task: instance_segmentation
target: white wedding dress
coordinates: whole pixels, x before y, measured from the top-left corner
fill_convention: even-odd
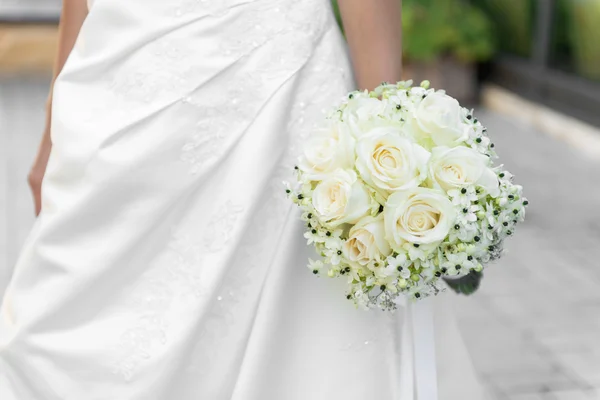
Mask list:
[[[356,310],[345,298],[341,282],[313,277],[305,266],[311,251],[302,235],[303,227],[296,208],[286,199],[282,182],[290,174],[298,147],[330,106],[354,86],[344,43],[327,0],[96,0],[54,89],[52,137],[53,147],[43,187],[43,210],[29,236],[3,301],[0,317],[0,400],[366,400],[413,400],[410,340],[403,336],[404,309],[394,315]],[[447,312],[435,315],[439,390],[441,400],[482,400],[483,395],[458,332]]]

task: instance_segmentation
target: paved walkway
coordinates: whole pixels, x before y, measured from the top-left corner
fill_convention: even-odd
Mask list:
[[[591,160],[566,145],[513,120],[482,110],[477,115],[489,128],[504,162],[524,186],[531,203],[527,220],[508,245],[509,252],[502,261],[487,272],[481,292],[472,298],[447,297],[456,304],[461,326],[478,370],[497,400],[600,400],[600,160]],[[43,118],[42,109],[46,94],[45,81],[0,82],[0,293],[3,288],[18,252],[32,222],[31,204],[25,178],[41,132]]]

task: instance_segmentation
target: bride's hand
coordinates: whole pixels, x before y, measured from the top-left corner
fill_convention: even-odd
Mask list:
[[[41,187],[43,178],[45,174],[46,168],[48,161],[52,144],[51,143],[49,133],[47,129],[43,137],[35,160],[28,175],[28,181],[33,197],[36,217],[41,212]]]

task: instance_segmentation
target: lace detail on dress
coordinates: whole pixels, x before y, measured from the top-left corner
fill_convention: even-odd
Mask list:
[[[242,310],[255,302],[275,252],[277,243],[291,208],[286,198],[281,182],[289,177],[300,144],[309,134],[314,124],[320,123],[332,104],[350,88],[349,67],[326,0],[289,1],[285,0],[252,2],[257,10],[270,11],[261,17],[244,18],[245,24],[227,27],[233,31],[223,33],[223,56],[231,58],[232,63],[225,75],[201,86],[197,91],[181,95],[180,103],[196,121],[181,151],[180,157],[192,174],[202,172],[207,164],[223,156],[270,100],[271,96],[289,79],[298,78],[299,84],[292,96],[286,123],[282,128],[282,140],[286,141],[286,154],[274,169],[251,210],[247,204],[242,207],[234,189],[228,195],[231,199],[223,201],[207,224],[194,224],[185,221],[176,227],[166,251],[158,257],[131,294],[132,309],[135,322],[121,335],[118,358],[113,371],[129,381],[145,361],[157,355],[169,341],[175,322],[168,319],[176,308],[177,314],[201,311],[196,347],[187,372],[196,376],[210,374],[217,359],[219,345],[231,335],[231,326],[240,319]],[[118,85],[134,103],[161,93],[162,88],[185,91],[185,65],[175,68],[178,60],[187,65],[185,52],[180,47],[166,48],[157,51],[164,51],[167,75],[174,67],[176,73],[158,83],[144,84],[143,70],[121,78]],[[231,247],[236,234],[242,241],[235,248],[235,260],[219,260],[227,265],[215,265],[215,255]],[[193,8],[203,2],[190,1],[178,4]],[[222,277],[212,267],[227,268]],[[280,13],[282,18],[274,20],[263,17],[273,18],[273,13]],[[244,55],[242,43],[249,44]],[[169,82],[175,75],[174,86]]]
[[[123,105],[118,108],[127,112],[131,112],[131,107],[135,107],[141,104],[149,104],[167,93],[178,94],[184,93],[190,84],[187,76],[190,72],[192,66],[189,62],[191,49],[183,48],[180,41],[175,42],[167,37],[163,37],[136,52],[121,68],[114,73],[112,79],[109,83],[109,89]]]
[[[168,343],[168,315],[175,301],[190,301],[195,302],[206,297],[209,292],[204,276],[205,260],[210,254],[218,252],[226,247],[231,239],[238,218],[243,211],[241,207],[228,200],[214,215],[209,222],[203,241],[187,235],[182,235],[173,231],[171,240],[163,257],[159,257],[154,267],[148,270],[138,286],[134,288],[130,297],[131,309],[136,310],[138,315],[136,323],[121,335],[119,349],[121,356],[114,366],[113,372],[128,380],[132,378],[135,371],[142,362],[150,358],[157,348]]]
[[[221,207],[208,225],[204,236],[203,245],[207,252],[216,252],[225,248],[229,241],[231,233],[234,228],[238,218],[245,208],[235,205],[230,199]]]
[[[199,336],[194,355],[186,373],[194,377],[209,375],[213,369],[220,345],[230,334],[230,326],[238,318],[240,299],[245,297],[250,288],[256,287],[268,272],[269,263],[287,218],[296,218],[290,214],[291,207],[285,196],[282,181],[289,180],[299,147],[310,133],[315,125],[322,123],[322,119],[329,111],[334,102],[352,88],[352,79],[346,53],[338,38],[329,37],[309,61],[302,71],[301,83],[294,95],[294,100],[290,107],[289,121],[287,125],[287,136],[289,140],[286,153],[274,172],[265,190],[266,196],[263,204],[253,217],[243,243],[238,250],[239,262],[245,266],[242,271],[232,270],[224,280],[225,284],[219,294],[217,311],[211,314]],[[348,351],[360,351],[361,347],[353,343],[347,343]],[[376,342],[370,348],[385,341],[378,337],[364,340]],[[335,36],[338,32],[330,31],[330,35]]]
[[[238,62],[256,63],[247,71],[229,74],[234,80],[228,81],[227,86],[214,92],[210,99],[204,99],[195,94],[185,97],[182,102],[196,106],[199,119],[194,132],[182,149],[181,159],[190,165],[190,173],[194,174],[200,172],[208,162],[222,155],[227,146],[224,144],[234,133],[243,131],[253,120],[272,94],[287,78],[295,73],[311,55],[315,40],[319,40],[327,26],[328,11],[322,0],[305,0],[301,2],[292,2],[279,0],[259,2],[248,10],[244,10],[244,18],[228,32],[223,35],[223,42],[220,47],[224,55]],[[253,59],[253,52],[260,51],[263,46],[267,48]]]

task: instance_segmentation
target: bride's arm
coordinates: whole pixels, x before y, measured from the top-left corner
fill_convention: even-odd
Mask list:
[[[393,82],[401,80],[402,61],[401,0],[338,0],[340,10],[358,85],[360,89],[372,89],[384,81]]]
[[[29,184],[34,198],[36,215],[39,214],[41,207],[41,184],[45,171],[52,144],[50,137],[51,116],[52,102],[52,88],[56,77],[62,69],[74,45],[80,29],[87,15],[87,7],[86,0],[63,0],[63,4],[59,28],[59,42],[58,51],[55,62],[53,78],[49,96],[46,105],[46,118],[45,127],[37,155],[28,177]]]

